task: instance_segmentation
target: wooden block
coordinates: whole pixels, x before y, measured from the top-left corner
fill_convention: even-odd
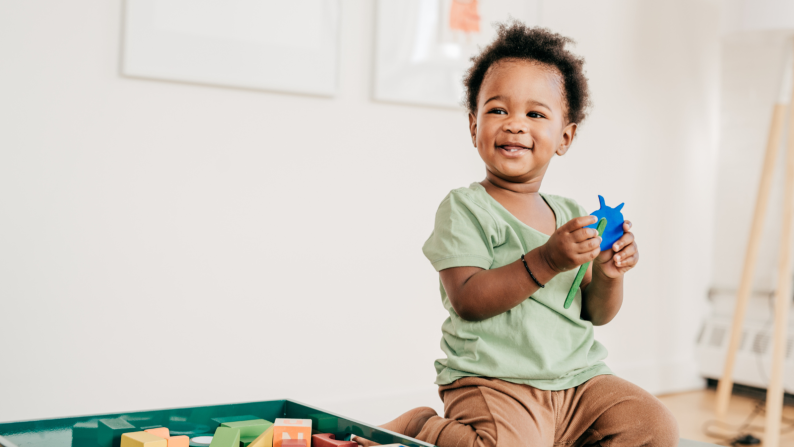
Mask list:
[[[357,447],[360,445],[353,441],[336,440],[334,434],[328,433],[323,434],[317,434],[312,436],[312,447]]]
[[[274,426],[272,426],[254,440],[248,447],[273,447],[273,438]]]
[[[189,447],[189,437],[184,435],[180,435],[178,436],[171,436],[165,440],[167,440],[167,447]]]
[[[239,416],[216,417],[211,419],[211,421],[217,423],[218,426],[228,422],[244,421],[249,420],[253,420],[260,419],[256,416],[250,415],[243,415]]]
[[[145,432],[141,431],[139,432],[131,432],[122,434],[120,442],[120,447],[167,447],[167,442],[164,438]]]
[[[309,419],[284,419],[280,418],[275,420],[273,436],[273,447],[283,447],[282,444],[284,440],[307,440],[307,447],[311,447],[311,437],[312,421]]]
[[[123,419],[117,418],[113,419],[99,419],[98,426],[97,442],[102,447],[119,447],[120,445],[122,434],[126,433],[139,431],[139,429]]]
[[[307,440],[305,439],[287,439],[282,441],[282,447],[308,447],[307,444]]]
[[[313,424],[313,429],[318,433],[330,433],[340,431],[338,428],[338,417],[323,413],[316,413],[314,414],[309,414],[307,419],[311,419]]]
[[[240,430],[235,428],[223,427],[218,427],[215,432],[210,447],[239,447],[240,435]]]
[[[97,420],[91,420],[93,421],[80,422],[73,425],[72,430],[72,439],[90,439],[88,438],[96,439],[98,427],[98,423]]]
[[[247,447],[258,438],[256,437],[244,437],[242,435],[240,441],[241,447]]]
[[[145,429],[144,432],[163,438],[168,438],[170,437],[170,433],[168,428],[166,427],[157,427],[159,428],[155,428]]]
[[[253,420],[226,422],[222,423],[221,426],[240,429],[240,437],[251,437],[255,438],[261,434],[273,425],[273,423],[262,419],[255,419]]]

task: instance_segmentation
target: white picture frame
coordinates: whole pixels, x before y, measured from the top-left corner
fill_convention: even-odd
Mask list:
[[[470,59],[479,49],[492,41],[495,36],[494,23],[506,21],[513,18],[532,26],[538,25],[540,16],[540,0],[479,0],[477,5],[480,18],[480,31],[469,33],[450,29],[448,25],[452,2],[461,0],[378,0],[376,15],[376,54],[373,98],[382,101],[444,107],[461,108],[464,92],[462,79],[470,64]]]
[[[126,0],[125,5],[123,46],[121,70],[125,76],[313,95],[332,96],[336,93],[338,72],[339,0]]]

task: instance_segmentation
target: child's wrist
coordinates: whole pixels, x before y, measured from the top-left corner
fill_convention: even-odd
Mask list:
[[[534,249],[525,255],[529,266],[537,279],[543,284],[545,284],[556,276],[559,272],[554,269],[548,258],[545,247],[545,245],[543,245]]]

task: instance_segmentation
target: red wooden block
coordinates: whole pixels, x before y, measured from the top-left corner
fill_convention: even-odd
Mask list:
[[[359,447],[359,444],[353,441],[348,441],[336,440],[334,434],[318,434],[312,436],[312,447]]]
[[[282,447],[308,447],[307,444],[307,440],[303,439],[287,439],[282,441]]]

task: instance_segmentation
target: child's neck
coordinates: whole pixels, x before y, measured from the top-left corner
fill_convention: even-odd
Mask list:
[[[486,190],[492,195],[496,194],[498,195],[529,194],[538,195],[542,180],[542,178],[534,179],[526,183],[517,183],[508,181],[500,178],[486,169],[486,179],[481,183]]]
[[[487,193],[504,207],[510,213],[525,224],[543,233],[550,235],[556,230],[556,218],[553,211],[539,193],[542,177],[525,183],[510,182],[500,178],[487,171],[485,180],[481,183]]]

